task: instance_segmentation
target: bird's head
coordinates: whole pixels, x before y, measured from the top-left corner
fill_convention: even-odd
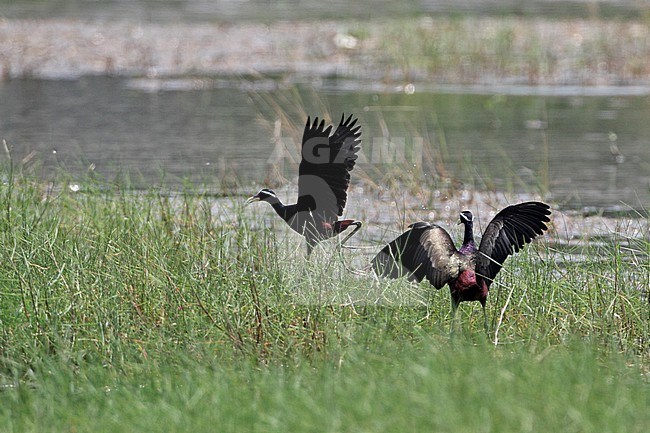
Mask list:
[[[472,224],[473,222],[473,214],[468,210],[464,210],[466,211],[462,211],[459,215],[459,223],[457,224]]]
[[[256,201],[268,201],[272,199],[277,199],[276,193],[271,190],[266,188],[260,190],[257,194],[247,199],[247,200],[245,204],[249,204]]]

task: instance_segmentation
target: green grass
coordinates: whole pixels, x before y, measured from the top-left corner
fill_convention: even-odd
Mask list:
[[[615,243],[604,249],[577,247],[575,252],[589,252],[581,263],[541,241],[510,260],[494,286],[487,304],[493,332],[489,339],[484,336],[479,305],[461,305],[461,332],[449,339],[449,293],[397,281],[379,281],[369,275],[353,275],[332,251],[320,251],[307,263],[298,237],[279,229],[261,229],[265,212],[246,213],[238,199],[218,200],[196,194],[137,193],[122,187],[84,181],[81,192],[72,192],[63,181],[49,185],[5,168],[0,193],[0,431],[449,431],[645,431],[649,423],[650,312],[648,301],[650,244],[646,233],[629,246]],[[345,251],[344,256],[360,268],[367,258],[359,252]]]
[[[377,59],[378,69],[384,65],[386,80],[396,76],[403,80],[420,80],[424,76],[430,81],[441,83],[478,83],[490,85],[499,82],[535,85],[540,84],[567,84],[598,85],[606,82],[615,85],[636,81],[648,73],[648,51],[650,47],[647,29],[647,16],[629,20],[611,20],[594,17],[587,19],[546,19],[538,17],[471,17],[467,16],[445,17],[434,16],[415,19],[394,19],[380,23],[360,23],[351,26],[353,34],[359,33],[370,58]],[[617,79],[611,80],[613,71]]]
[[[48,369],[33,388],[24,386],[4,393],[1,410],[3,425],[17,431],[253,431],[550,431],[643,431],[649,420],[647,413],[648,384],[640,380],[637,369],[626,367],[624,357],[608,356],[604,361],[591,349],[580,345],[558,348],[535,354],[526,351],[496,350],[483,346],[450,347],[424,337],[417,345],[402,346],[392,343],[370,348],[352,348],[339,358],[310,363],[262,365],[243,359],[236,363],[218,363],[214,359],[200,360],[176,354],[173,362],[139,363],[124,371],[93,365],[80,366],[76,371],[57,362],[42,366]]]

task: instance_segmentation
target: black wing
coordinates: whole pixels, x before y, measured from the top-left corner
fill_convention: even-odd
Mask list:
[[[466,266],[467,259],[458,253],[449,234],[441,227],[424,222],[419,222],[412,225],[410,229],[384,247],[372,261],[372,266],[377,274],[392,278],[397,278],[408,275],[410,280],[421,281],[425,276],[431,284],[438,289],[442,288],[450,280],[457,277],[460,269]]]
[[[336,216],[341,216],[347,200],[347,191],[350,181],[350,172],[354,167],[360,147],[360,126],[355,126],[358,120],[350,115],[346,120],[343,115],[339,125],[330,137],[331,125],[325,128],[325,122],[315,118],[312,124],[308,117],[303,136],[302,149],[302,158],[299,168],[298,193],[298,206],[300,210],[310,210],[326,220],[337,220]]]
[[[549,216],[551,212],[549,206],[540,202],[526,202],[506,207],[500,211],[487,226],[480,243],[476,269],[478,274],[484,277],[488,286],[496,276],[508,256],[518,251],[526,244],[530,242],[537,236],[542,234],[548,228],[546,224],[550,221]]]

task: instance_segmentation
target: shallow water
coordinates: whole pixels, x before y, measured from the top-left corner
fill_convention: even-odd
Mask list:
[[[347,80],[321,80],[298,84],[272,80],[248,81],[240,79],[206,80],[135,80],[97,77],[71,81],[14,80],[0,82],[0,136],[10,144],[15,159],[43,163],[43,176],[51,176],[58,167],[79,175],[89,169],[109,179],[127,172],[136,186],[158,185],[164,173],[165,184],[180,186],[185,178],[214,192],[255,189],[264,184],[283,184],[275,170],[291,181],[296,179],[295,147],[307,114],[322,116],[325,109],[337,120],[342,111],[359,115],[363,130],[363,154],[352,184],[385,183],[389,177],[407,184],[422,180],[429,188],[439,188],[446,178],[466,189],[487,189],[511,193],[527,193],[554,201],[565,209],[608,211],[650,208],[650,96],[641,89],[635,94],[620,92],[620,88],[601,89],[595,94],[586,88],[544,90],[522,87],[479,88],[475,87],[426,88],[417,84],[406,88],[373,85]],[[275,139],[273,131],[279,110],[271,105],[278,104],[294,125],[281,124]]]
[[[19,0],[10,2],[0,1],[3,15],[10,18],[36,17],[41,18],[63,17],[68,18],[125,20],[141,20],[163,22],[196,21],[239,21],[244,20],[267,21],[303,19],[327,19],[403,17],[419,14],[485,14],[498,15],[505,14],[571,17],[589,17],[593,16],[616,17],[639,17],[647,7],[643,2],[628,2],[616,0],[591,1],[535,0],[520,1],[514,0],[474,0],[459,2],[452,0],[422,0],[414,2],[398,2],[387,0],[355,2],[336,0],[325,2],[314,0],[270,0],[226,1],[192,0],[180,2],[173,0],[104,0],[100,2],[85,0],[51,0],[45,1]]]

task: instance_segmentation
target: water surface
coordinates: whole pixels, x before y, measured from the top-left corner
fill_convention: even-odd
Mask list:
[[[593,1],[589,0],[528,0],[524,2],[516,0],[473,0],[460,2],[452,0],[437,0],[401,1],[379,0],[355,2],[336,0],[325,2],[314,0],[230,0],[222,1],[200,0],[177,1],[173,0],[104,0],[100,2],[92,0],[50,0],[46,1],[26,0],[11,1],[0,0],[1,14],[10,18],[50,18],[54,17],[88,19],[133,20],[162,22],[229,21],[270,21],[304,19],[328,19],[402,17],[424,14],[463,14],[502,15],[506,14],[569,17],[590,17],[594,16],[632,18],[640,16],[648,8],[643,2],[612,0]]]
[[[478,92],[476,88],[429,88],[416,85],[411,88],[371,86],[346,80],[326,80],[289,84],[276,80],[248,81],[239,79],[154,81],[96,77],[70,81],[13,80],[0,83],[0,137],[8,141],[16,161],[27,158],[29,164],[40,161],[44,176],[53,176],[58,168],[81,175],[89,169],[108,179],[128,173],[136,186],[144,188],[159,184],[164,174],[165,184],[180,187],[185,180],[216,192],[237,187],[248,189],[281,181],[276,170],[291,183],[297,175],[295,146],[307,114],[321,117],[326,110],[336,119],[342,112],[358,114],[363,128],[363,156],[352,182],[358,185],[397,179],[406,183],[421,176],[434,189],[448,178],[470,189],[485,189],[541,195],[567,209],[621,209],[650,207],[650,96],[615,92],[591,94],[588,89],[566,93],[547,92],[528,94],[517,87]],[[283,112],[293,125],[281,122],[274,138],[274,121]]]

